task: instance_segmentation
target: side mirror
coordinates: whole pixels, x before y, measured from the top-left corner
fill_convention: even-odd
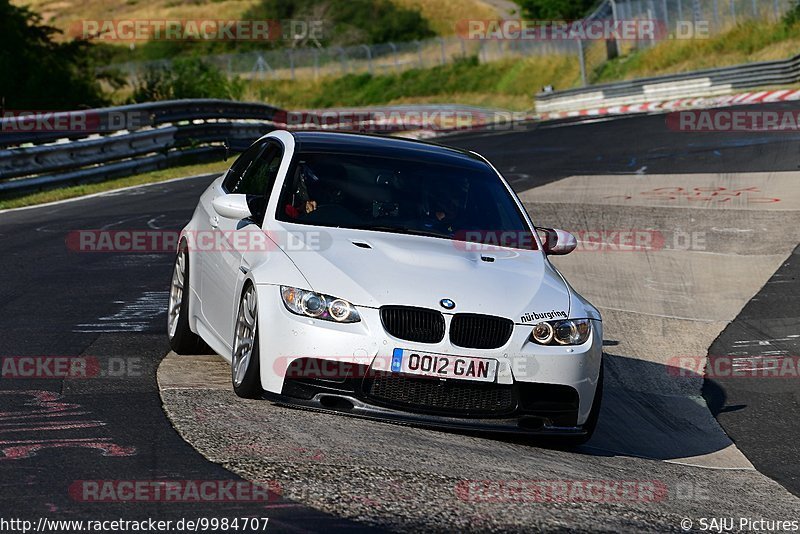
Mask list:
[[[230,156],[230,146],[228,142],[227,138],[223,141],[224,153],[224,161],[228,161],[228,160]]]
[[[540,237],[542,241],[544,252],[549,255],[566,255],[573,251],[577,246],[577,242],[574,235],[564,230],[548,228],[538,228]]]
[[[227,194],[216,197],[212,202],[212,205],[217,214],[223,217],[236,220],[240,220],[250,218],[252,214],[248,205],[246,195],[242,194]]]

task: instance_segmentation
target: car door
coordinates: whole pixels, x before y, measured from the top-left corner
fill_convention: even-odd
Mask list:
[[[206,311],[214,309],[214,305],[210,300],[212,295],[219,294],[213,287],[219,282],[209,274],[213,271],[219,272],[217,253],[214,240],[218,232],[220,218],[213,207],[212,203],[215,198],[230,191],[231,187],[238,182],[240,177],[265,147],[263,142],[258,142],[242,153],[235,161],[226,173],[222,184],[206,191],[200,198],[196,235],[189,236],[190,245],[193,249],[193,264],[192,271],[194,275],[191,283],[197,292],[199,299],[201,320],[215,335],[219,335]]]
[[[212,209],[211,225],[215,234],[214,250],[206,254],[207,261],[204,271],[202,307],[204,315],[215,332],[227,345],[231,345],[238,297],[236,293],[237,283],[249,268],[248,258],[266,246],[267,240],[261,229],[270,192],[276,178],[283,152],[281,147],[275,140],[265,140],[257,146],[251,147],[252,152],[241,166],[234,166],[222,184],[218,194],[246,194],[252,216],[246,219],[236,220],[220,216]]]

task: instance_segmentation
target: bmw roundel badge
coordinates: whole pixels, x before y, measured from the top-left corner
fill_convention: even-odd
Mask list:
[[[450,299],[444,299],[440,300],[440,305],[444,308],[448,310],[450,310],[454,309],[456,305],[454,301]]]

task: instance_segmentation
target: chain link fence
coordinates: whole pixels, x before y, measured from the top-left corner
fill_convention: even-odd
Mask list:
[[[249,80],[280,80],[311,79],[357,73],[381,74],[448,64],[462,58],[477,57],[482,63],[516,57],[564,55],[575,57],[580,63],[583,85],[588,85],[595,70],[610,58],[637,48],[650,47],[659,40],[613,41],[601,39],[494,39],[480,40],[451,36],[420,41],[323,48],[292,48],[206,56],[206,60],[228,74]],[[659,39],[672,38],[701,30],[709,36],[719,33],[747,20],[777,21],[795,5],[796,0],[605,0],[585,21],[654,21],[659,27]],[[139,78],[148,67],[170,67],[170,59],[161,61],[120,63],[112,66],[132,79]]]
[[[623,41],[585,40],[578,43],[583,86],[591,84],[591,74],[610,58],[644,48],[650,47],[664,39],[697,38],[709,37],[724,32],[741,23],[748,21],[778,21],[797,4],[797,0],[606,0],[585,20],[641,21],[653,21],[656,26],[655,38]]]

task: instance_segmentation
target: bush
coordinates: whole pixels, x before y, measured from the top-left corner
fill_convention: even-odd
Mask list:
[[[535,19],[552,20],[573,20],[580,19],[590,14],[592,7],[600,2],[593,0],[514,0],[520,6],[524,16]]]
[[[200,98],[241,99],[244,88],[243,83],[238,78],[230,79],[220,70],[197,57],[175,59],[170,66],[158,66],[148,68],[140,81],[135,85],[132,100],[136,102],[144,102],[175,99]]]
[[[796,1],[791,9],[785,13],[783,17],[783,21],[786,26],[793,26],[800,22],[800,1]]]
[[[260,4],[248,11],[245,18],[254,19],[285,20],[289,19],[312,20],[324,20],[323,39],[318,43],[323,46],[336,45],[371,44],[386,43],[394,41],[401,42],[434,37],[435,33],[419,11],[400,6],[389,0],[262,0]]]
[[[30,110],[61,110],[100,106],[107,103],[88,51],[92,46],[84,41],[73,41],[65,43],[54,42],[52,37],[60,31],[52,27],[41,24],[41,17],[27,8],[12,6],[8,0],[0,0],[0,98],[5,109]],[[119,80],[111,80],[116,86]]]

